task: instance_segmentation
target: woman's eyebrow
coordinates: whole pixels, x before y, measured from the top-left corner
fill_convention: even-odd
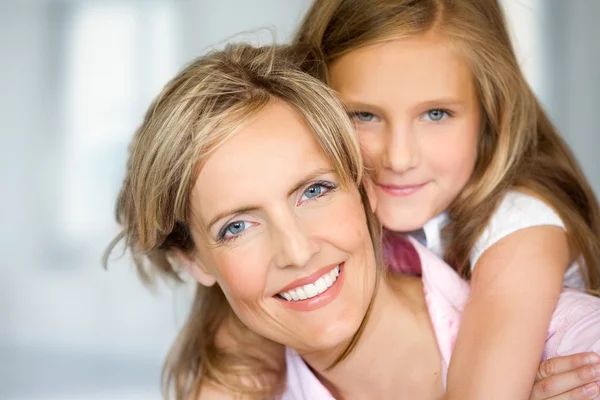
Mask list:
[[[256,206],[245,206],[238,208],[229,210],[225,210],[219,213],[214,217],[210,221],[207,227],[208,232],[214,224],[215,224],[220,220],[230,215],[251,212],[256,211],[260,208]]]
[[[295,185],[294,185],[292,189],[288,191],[288,197],[299,189],[303,186],[304,186],[317,177],[323,175],[335,172],[332,169],[328,168],[320,168],[307,175],[303,178]]]

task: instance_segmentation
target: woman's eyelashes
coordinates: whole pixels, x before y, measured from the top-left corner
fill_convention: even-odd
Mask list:
[[[233,240],[241,236],[249,229],[257,225],[259,223],[241,219],[239,220],[235,220],[224,225],[218,233],[217,236],[217,242],[221,243]],[[296,204],[298,206],[325,196],[338,188],[338,184],[328,181],[318,181],[310,184],[301,194]]]
[[[249,221],[241,220],[236,220],[225,225],[219,232],[217,236],[217,242],[224,242],[232,240],[239,237],[244,234],[245,231],[251,227],[257,225],[257,223]]]
[[[335,183],[328,181],[319,181],[313,183],[304,190],[299,200],[298,201],[298,205],[308,201],[315,200],[321,197],[326,195],[337,188],[337,185]]]

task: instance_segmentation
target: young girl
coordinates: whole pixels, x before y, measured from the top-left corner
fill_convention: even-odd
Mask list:
[[[378,216],[388,231],[410,233],[444,258],[465,277],[471,279],[472,293],[464,312],[448,374],[447,399],[527,399],[557,298],[563,286],[600,290],[600,218],[597,200],[574,158],[550,122],[521,73],[508,34],[501,7],[497,0],[411,0],[374,0],[367,3],[357,0],[315,1],[299,30],[296,41],[319,46],[328,64],[327,82],[338,92],[355,124],[367,165],[371,168],[378,192]],[[390,267],[407,268],[398,263]]]

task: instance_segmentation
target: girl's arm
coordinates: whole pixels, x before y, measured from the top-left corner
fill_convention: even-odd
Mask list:
[[[549,326],[562,286],[565,271],[571,260],[566,232],[558,226],[537,226],[519,230],[508,235],[487,249],[478,261],[472,277],[472,289],[469,301],[465,307],[458,336],[448,372],[446,400],[510,399],[528,399],[533,385]]]

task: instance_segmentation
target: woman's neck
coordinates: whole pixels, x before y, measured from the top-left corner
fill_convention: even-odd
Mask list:
[[[335,355],[339,354],[340,348],[302,356],[326,387],[338,398],[345,399],[376,398],[380,399],[393,398],[436,398],[442,392],[441,373],[441,359],[427,309],[420,278],[395,275],[381,281],[366,326],[358,342],[348,357],[333,368],[328,370]]]

